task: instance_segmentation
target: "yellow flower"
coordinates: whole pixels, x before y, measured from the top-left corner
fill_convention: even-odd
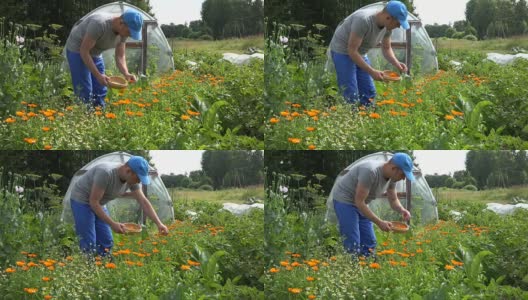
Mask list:
[[[381,118],[380,114],[376,113],[370,113],[369,116],[370,118],[377,119]]]
[[[29,144],[35,144],[37,141],[37,139],[33,138],[24,138],[24,141],[28,143]]]
[[[293,144],[299,144],[301,141],[301,139],[297,138],[288,138],[288,141]]]
[[[106,268],[111,269],[115,269],[117,267],[116,264],[112,263],[106,263],[105,266]]]
[[[39,290],[36,288],[24,288],[24,291],[29,294],[33,294],[37,292]]]
[[[303,289],[297,288],[288,288],[288,291],[293,294],[299,294],[302,290]]]
[[[183,114],[185,115],[181,115],[181,120],[185,121],[190,119],[191,117],[187,115]]]
[[[376,263],[371,263],[369,266],[370,268],[375,269],[379,269],[381,268],[380,264]]]

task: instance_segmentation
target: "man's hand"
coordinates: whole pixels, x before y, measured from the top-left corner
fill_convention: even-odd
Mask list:
[[[400,72],[405,73],[406,73],[408,69],[407,70],[407,66],[404,63],[400,62],[398,62],[395,66]]]
[[[128,73],[123,75],[125,76],[125,78],[128,82],[132,82],[133,83],[137,82],[137,77],[135,75]]]
[[[404,208],[402,208],[401,211],[402,216],[405,221],[409,221],[411,217],[411,213],[407,210]]]
[[[378,224],[377,224],[379,228],[383,231],[387,232],[392,230],[392,226],[393,227],[391,222],[381,220]]]
[[[123,234],[126,233],[125,225],[121,223],[115,222],[114,222],[110,225],[113,231],[119,234]]]
[[[376,70],[374,69],[370,74],[373,79],[377,81],[384,81],[384,75],[382,71]]]
[[[169,231],[167,227],[162,223],[161,222],[159,226],[158,224],[158,228],[159,234],[163,235],[167,235]]]
[[[109,77],[104,74],[99,73],[96,77],[96,78],[99,83],[100,84],[104,86],[108,86],[109,78]]]

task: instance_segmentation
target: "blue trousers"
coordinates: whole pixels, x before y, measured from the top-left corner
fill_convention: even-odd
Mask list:
[[[79,97],[85,104],[90,105],[94,107],[99,106],[103,108],[105,107],[105,102],[104,100],[107,94],[107,87],[99,83],[94,75],[90,72],[88,68],[84,63],[79,53],[67,50],[67,56],[75,95]],[[92,59],[101,75],[105,73],[105,66],[102,56],[92,57]]]
[[[91,208],[89,204],[79,202],[73,199],[70,199],[75,225],[75,230],[80,239],[80,247],[83,252],[88,253],[97,253],[102,256],[109,254],[113,244],[113,238],[111,228],[107,223],[98,218],[94,211]],[[108,216],[108,211],[105,206],[103,209]],[[109,249],[106,252],[105,249]]]
[[[338,221],[340,234],[344,237],[343,244],[347,252],[360,255],[369,256],[371,253],[370,249],[374,250],[376,246],[376,237],[374,232],[373,223],[367,218],[362,215],[355,205],[339,202],[334,199],[333,202],[335,211]]]
[[[332,58],[335,66],[337,77],[337,82],[341,92],[348,103],[357,103],[358,101],[363,105],[368,106],[372,104],[368,99],[374,99],[376,95],[376,91],[373,79],[368,73],[357,66],[347,54],[342,54],[331,51]],[[370,65],[370,62],[366,54],[363,59]]]

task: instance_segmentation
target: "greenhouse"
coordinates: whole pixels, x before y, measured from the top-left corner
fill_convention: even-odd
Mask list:
[[[126,57],[128,69],[133,73],[140,74],[168,72],[174,70],[174,63],[172,50],[167,40],[156,19],[140,9],[130,4],[120,1],[103,5],[86,14],[83,19],[93,14],[103,14],[119,16],[128,9],[135,9],[143,16],[143,24],[142,41],[137,41],[133,40],[129,37],[126,43]],[[110,71],[115,75],[119,72],[115,63],[115,49],[108,49],[102,53],[107,72]],[[64,48],[63,55],[65,57],[66,50]],[[64,63],[67,64],[67,59]]]
[[[158,216],[163,222],[172,223],[174,220],[174,212],[172,200],[164,184],[156,170],[151,166],[149,166],[149,175],[151,182],[149,185],[142,185],[143,191],[147,198],[154,208]],[[115,152],[98,157],[90,162],[74,174],[63,200],[63,210],[61,218],[64,222],[74,223],[70,205],[70,197],[73,187],[82,175],[95,166],[102,163],[106,163],[115,164],[117,167],[127,162],[132,155],[124,152]],[[113,220],[120,222],[128,222],[141,224],[145,223],[146,218],[139,204],[135,199],[129,198],[118,198],[107,203],[106,206]]]
[[[396,189],[398,197],[403,207],[410,211],[412,216],[411,222],[415,224],[426,224],[438,222],[437,202],[428,184],[419,168],[414,165],[413,172],[416,181],[410,182],[407,180],[401,180],[396,183]],[[384,220],[391,221],[397,221],[401,218],[400,214],[392,210],[385,191],[385,193],[376,197],[373,201],[368,204],[369,208],[379,217]],[[379,152],[363,157],[349,165],[345,170],[349,170],[355,165],[366,160],[371,161],[375,161],[388,162],[391,158],[393,154],[389,152]],[[328,222],[335,223],[337,222],[333,204],[333,192],[331,191],[326,204],[327,208],[326,219]],[[338,176],[334,184],[340,180],[343,176]]]
[[[427,32],[420,19],[412,14],[408,13],[408,20],[410,27],[409,31],[401,28],[397,28],[392,31],[391,40],[391,45],[394,53],[398,60],[405,63],[412,75],[427,73],[435,73],[438,69],[438,65],[437,54],[433,44]],[[373,67],[379,70],[390,70],[395,68],[384,58],[381,49],[381,43],[378,46],[368,51],[367,55]],[[361,10],[367,10],[375,12],[380,11],[384,8],[387,2],[379,2],[362,7]],[[332,60],[329,55],[327,63],[327,70],[332,64]]]

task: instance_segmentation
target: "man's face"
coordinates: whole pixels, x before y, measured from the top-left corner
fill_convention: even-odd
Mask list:
[[[394,167],[392,168],[393,172],[393,175],[391,177],[392,181],[396,182],[401,180],[405,179],[405,175],[403,171],[399,168],[398,167]]]
[[[125,22],[121,19],[120,20],[119,26],[118,31],[117,29],[119,35],[124,37],[128,37],[130,36],[130,32],[128,27]]]
[[[126,180],[128,184],[133,185],[139,183],[140,181],[139,177],[129,168],[128,173],[127,180]]]
[[[400,22],[395,18],[391,16],[388,17],[388,22],[386,26],[387,30],[392,30],[400,27]]]

